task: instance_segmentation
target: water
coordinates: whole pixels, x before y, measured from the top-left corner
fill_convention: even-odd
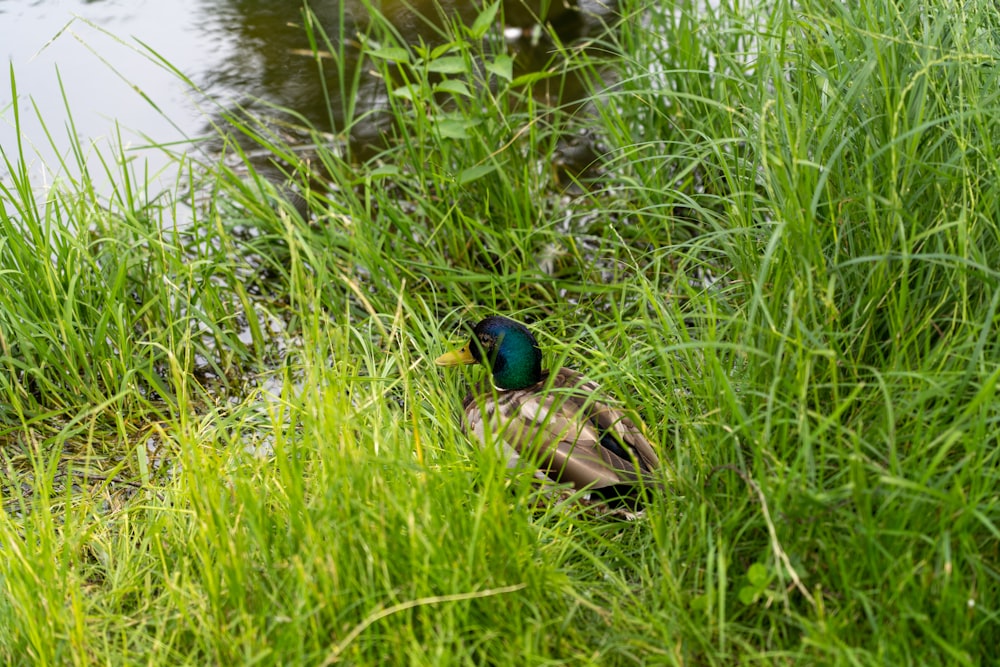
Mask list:
[[[61,173],[60,159],[70,159],[70,119],[84,149],[90,154],[92,145],[107,155],[119,132],[128,158],[148,159],[155,169],[168,161],[160,151],[142,149],[149,141],[166,142],[181,140],[198,131],[203,118],[185,85],[172,73],[154,61],[151,48],[182,70],[199,76],[212,67],[218,51],[205,49],[206,35],[200,24],[203,3],[198,0],[173,0],[169,3],[138,0],[56,0],[31,2],[0,0],[0,52],[10,63],[0,78],[0,146],[9,161],[17,161],[19,137],[15,128],[10,76],[11,68],[16,82],[24,161],[33,177],[46,182]],[[0,165],[0,179],[7,169]]]
[[[120,145],[142,181],[171,162],[161,149],[149,145],[182,142],[208,134],[212,105],[207,99],[247,100],[260,98],[295,110],[323,129],[338,121],[328,111],[304,29],[300,3],[259,0],[45,0],[0,0],[0,54],[7,56],[16,82],[21,134],[16,133],[9,67],[0,76],[0,147],[10,162],[18,163],[19,140],[25,163],[36,184],[78,172],[72,164],[70,132],[76,135],[92,163],[94,150],[111,157]],[[381,7],[408,40],[432,39],[434,28],[404,5],[415,6],[429,18],[439,14],[429,1],[405,3],[400,0],[382,0]],[[348,16],[344,34],[354,35],[354,22],[364,21],[357,0],[344,6],[339,1],[313,2],[313,9],[327,34],[339,35],[342,16]],[[469,0],[444,0],[445,15],[471,22],[477,9]],[[561,4],[552,4],[550,18],[578,32],[580,12],[567,12]],[[520,21],[529,21],[520,0],[506,0],[505,11]],[[169,63],[206,95],[202,97],[163,63]],[[0,181],[10,179],[6,165],[0,163]],[[101,188],[101,169],[90,171]],[[69,159],[72,166],[64,172],[59,161]],[[336,82],[327,81],[328,90],[337,91]],[[167,184],[176,176],[166,172],[163,177]]]

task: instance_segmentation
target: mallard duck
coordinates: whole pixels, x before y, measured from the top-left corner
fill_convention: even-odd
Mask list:
[[[588,491],[615,505],[636,502],[638,486],[655,486],[654,470],[659,466],[658,456],[640,428],[620,410],[609,406],[599,398],[599,387],[571,369],[560,368],[553,373],[542,370],[542,354],[535,336],[522,324],[505,317],[489,316],[478,323],[469,342],[461,349],[441,355],[434,362],[440,366],[483,363],[491,374],[463,402],[465,432],[485,446],[502,446],[512,468],[527,459],[552,482],[571,484],[575,489]]]

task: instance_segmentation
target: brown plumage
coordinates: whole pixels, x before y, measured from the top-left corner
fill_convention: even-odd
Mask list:
[[[472,341],[464,349],[438,357],[437,364],[484,363],[491,371],[491,376],[468,395],[463,403],[465,432],[485,446],[498,447],[505,452],[512,466],[527,464],[535,467],[552,481],[571,484],[576,489],[586,489],[614,503],[634,502],[638,487],[659,485],[654,472],[659,466],[659,458],[640,427],[620,410],[600,401],[598,386],[571,369],[561,368],[553,374],[540,369],[541,354],[534,338],[524,326],[505,318],[493,317],[482,321],[475,329]]]

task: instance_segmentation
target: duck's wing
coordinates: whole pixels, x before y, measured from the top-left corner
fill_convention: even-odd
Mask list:
[[[573,404],[572,408],[587,416],[587,420],[594,424],[602,436],[601,445],[629,463],[629,469],[635,472],[635,463],[638,463],[640,473],[651,473],[660,466],[659,458],[644,432],[626,413],[601,401],[601,393],[597,384],[586,380],[577,372],[562,367],[553,383],[562,386],[578,386],[581,390],[579,394],[575,392],[568,396],[567,401]]]
[[[498,419],[493,422],[502,428],[503,439],[512,445],[521,457],[534,461],[553,480],[572,483],[575,488],[599,488],[651,480],[651,472],[660,464],[657,455],[639,428],[622,412],[599,401],[598,387],[573,371],[561,368],[547,389],[545,381],[536,387],[518,392],[507,392],[494,414],[503,417],[504,425]]]

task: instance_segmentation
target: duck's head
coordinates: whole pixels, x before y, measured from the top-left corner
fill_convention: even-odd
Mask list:
[[[463,348],[442,355],[435,360],[436,364],[443,366],[480,363],[489,368],[493,383],[497,388],[507,390],[524,389],[542,380],[541,351],[533,334],[522,324],[502,316],[490,316],[479,322],[473,329],[473,336]]]

